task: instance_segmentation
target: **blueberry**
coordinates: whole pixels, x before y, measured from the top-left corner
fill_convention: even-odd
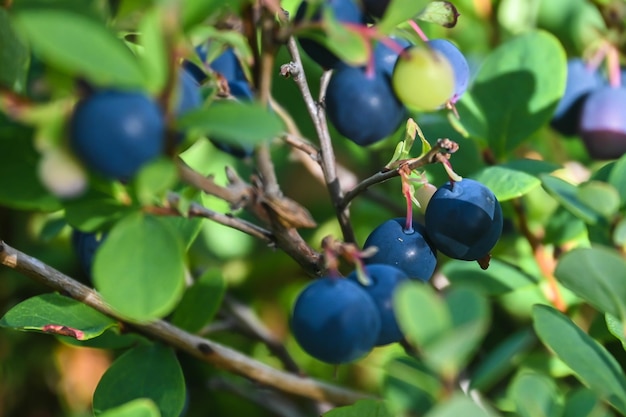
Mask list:
[[[370,280],[369,285],[363,285],[359,282],[356,271],[348,275],[347,278],[359,283],[372,298],[378,309],[381,320],[381,330],[375,344],[379,346],[397,342],[403,339],[403,335],[398,325],[393,307],[393,294],[400,283],[410,280],[405,272],[391,265],[379,264],[370,264],[365,266],[365,272]]]
[[[367,73],[365,69],[341,64],[333,73],[328,86],[326,98],[326,105],[328,117],[337,130],[344,136],[359,145],[366,146],[382,140],[394,132],[400,126],[406,115],[406,110],[394,94],[388,75],[380,71],[375,71],[371,74]]]
[[[211,69],[219,73],[228,81],[246,81],[246,78],[240,63],[232,48],[228,48],[221,54],[209,63]]]
[[[394,67],[399,55],[399,53],[389,47],[382,42],[378,42],[373,51],[376,70],[391,77]],[[412,45],[411,43],[405,39],[392,37],[391,39],[404,49]]]
[[[179,73],[179,80],[178,97],[176,111],[177,116],[181,116],[191,110],[198,108],[202,105],[202,97],[200,93],[200,86],[193,74],[186,70],[181,70]]]
[[[403,271],[411,278],[428,281],[434,272],[437,263],[435,246],[427,238],[424,226],[414,222],[412,231],[405,231],[405,218],[396,218],[387,221],[375,228],[367,238],[364,244],[364,249],[374,246],[378,248],[376,254],[365,259],[366,264],[387,264],[398,268]]]
[[[142,165],[160,155],[163,151],[165,126],[163,114],[156,102],[143,93],[135,91],[124,91],[104,90],[92,94],[77,104],[70,122],[70,143],[72,148],[85,165],[107,177],[114,179],[130,179]]]
[[[324,277],[311,282],[298,297],[295,303],[291,319],[291,327],[295,338],[304,351],[319,360],[332,364],[339,364],[353,361],[363,356],[372,350],[381,330],[380,314],[373,300],[360,285],[351,280],[340,278]]]
[[[82,272],[91,280],[92,274],[91,272],[94,258],[96,251],[104,240],[104,236],[94,233],[89,233],[74,229],[71,238],[72,246],[78,258]]]
[[[254,149],[252,146],[248,145],[234,143],[231,141],[225,141],[217,137],[210,137],[209,140],[214,146],[222,151],[241,159],[249,157],[253,155]],[[253,99],[253,94],[247,81],[231,81],[228,83],[231,94],[238,99],[244,101],[249,101]]]
[[[425,225],[428,236],[438,250],[452,258],[464,260],[477,260],[486,256],[495,245],[501,235],[503,224],[502,211],[499,203],[492,191],[482,184],[472,179],[465,179],[452,183],[448,182],[435,192],[427,205],[425,215]]]
[[[456,102],[464,93],[467,89],[470,76],[470,72],[468,62],[463,54],[454,44],[447,40],[443,39],[433,39],[428,42],[428,45],[435,50],[443,54],[449,61],[453,68],[455,80],[455,89],[453,97],[451,98],[452,102]]]
[[[567,78],[565,91],[561,99],[558,104],[550,124],[557,131],[564,135],[572,136],[578,133],[579,122],[582,107],[585,100],[591,92],[597,90],[606,83],[597,71],[590,71],[582,60],[577,59],[570,59],[567,64]]]
[[[357,24],[361,24],[365,21],[365,17],[358,5],[354,0],[325,0],[311,18],[314,21],[320,21],[322,15],[321,10],[322,6],[331,8],[335,18],[340,22]],[[334,68],[340,63],[340,59],[323,45],[312,39],[300,36],[299,41],[302,48],[310,58],[324,68]],[[309,6],[309,2],[304,0],[297,10],[295,18],[296,23],[301,21],[307,12]]]
[[[597,159],[609,159],[618,158],[626,152],[626,88],[622,87],[615,88],[606,86],[590,93],[583,104],[580,117],[580,135],[591,157]]]

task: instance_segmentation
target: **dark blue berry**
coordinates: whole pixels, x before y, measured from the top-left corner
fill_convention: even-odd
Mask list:
[[[580,118],[580,135],[591,157],[595,159],[615,159],[621,157],[626,151],[626,88],[622,87],[615,88],[606,86],[591,93],[585,100],[582,107]]]
[[[471,179],[464,179],[455,183],[448,182],[435,192],[427,205],[425,215],[425,223],[428,236],[438,250],[451,258],[466,260],[478,260],[488,255],[497,242],[501,235],[503,224],[501,207],[493,192],[481,183]]]
[[[435,246],[426,238],[426,230],[421,224],[413,222],[413,230],[405,231],[405,218],[396,218],[384,222],[373,230],[365,241],[364,249],[374,246],[379,249],[374,255],[365,259],[366,264],[387,264],[398,268],[406,273],[410,278],[428,281],[434,272],[437,263]]]
[[[403,339],[403,335],[398,325],[393,307],[393,297],[396,289],[401,283],[409,280],[407,274],[403,271],[391,265],[379,264],[367,264],[364,271],[370,282],[366,285],[360,282],[356,271],[348,275],[347,278],[359,283],[372,298],[376,305],[380,314],[381,320],[381,330],[376,341],[376,346],[386,345],[386,344],[398,342]]]
[[[360,285],[349,279],[324,277],[311,282],[298,297],[295,303],[291,320],[291,328],[296,340],[305,352],[317,359],[332,364],[339,364],[353,361],[367,354],[374,346],[381,329],[380,314],[373,300]]]

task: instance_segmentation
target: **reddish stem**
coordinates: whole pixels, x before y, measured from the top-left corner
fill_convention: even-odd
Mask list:
[[[402,191],[406,201],[406,213],[405,226],[404,231],[407,233],[412,233],[414,230],[412,226],[413,214],[413,208],[411,196],[411,186],[408,179],[408,175],[410,174],[410,170],[408,174],[404,168],[400,171],[402,186]]]
[[[609,83],[611,87],[616,88],[620,87],[621,83],[621,71],[619,59],[619,53],[616,47],[610,44],[608,50],[606,54],[607,62],[608,75]]]
[[[409,24],[421,39],[421,40],[426,43],[430,40],[428,38],[416,22],[412,20],[408,20]]]

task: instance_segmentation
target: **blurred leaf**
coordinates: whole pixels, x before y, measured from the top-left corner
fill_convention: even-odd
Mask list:
[[[521,371],[514,379],[509,387],[509,394],[515,404],[517,414],[521,417],[561,417],[562,409],[562,404],[559,403],[559,392],[553,379],[541,374],[530,371]]]
[[[617,190],[612,185],[598,181],[591,181],[581,184],[578,188],[577,197],[582,203],[593,209],[602,216],[609,219],[617,213],[620,205],[620,197]]]
[[[155,94],[160,92],[165,85],[170,67],[165,32],[172,29],[164,28],[166,15],[172,12],[171,7],[168,3],[163,3],[163,7],[155,7],[145,12],[139,25],[138,31],[141,35],[139,39],[142,46],[141,57],[140,63],[146,78],[146,86],[149,91]]]
[[[170,312],[179,300],[184,290],[184,248],[182,240],[171,226],[158,218],[136,212],[126,217],[114,226],[96,253],[93,268],[94,282],[96,287],[106,301],[121,314],[135,321],[147,321],[162,317]]]
[[[226,289],[225,282],[219,269],[208,269],[192,286],[187,289],[173,315],[172,320],[173,324],[189,332],[194,333],[198,332],[211,321],[219,309]]]
[[[27,299],[10,309],[0,320],[0,326],[12,328],[19,330],[32,331],[54,334],[67,335],[79,340],[87,340],[99,336],[108,329],[117,326],[117,322],[77,300],[55,293],[47,293]]]
[[[494,384],[498,382],[518,365],[520,357],[526,353],[536,342],[536,338],[532,329],[525,329],[509,335],[491,351],[482,356],[472,373],[470,386],[484,392],[490,389]]]
[[[184,405],[185,397],[185,382],[180,365],[172,349],[158,344],[150,344],[136,347],[128,351],[118,358],[114,362],[104,374],[97,386],[93,398],[93,411],[95,416],[101,416],[106,411],[136,399],[144,398],[151,399],[158,407],[163,417],[179,417]]]
[[[120,406],[110,409],[99,415],[102,417],[160,417],[161,415],[157,406],[151,399],[141,398],[129,402]]]
[[[551,350],[573,370],[580,381],[611,404],[622,414],[626,414],[626,379],[620,365],[610,353],[601,345],[582,331],[567,317],[553,308],[545,305],[534,305],[533,310],[533,320],[535,331],[544,344]]]
[[[605,315],[605,319],[606,325],[610,333],[614,336],[621,341],[623,347],[626,348],[626,331],[625,333],[626,328],[622,321],[616,317],[612,315],[607,313]]]
[[[452,397],[445,401],[441,402],[425,415],[425,417],[457,417],[461,416],[466,417],[492,417],[497,414],[488,411],[480,406],[470,398],[461,393],[455,393]]]
[[[184,129],[197,129],[209,136],[219,137],[221,141],[242,145],[254,145],[261,142],[270,140],[280,134],[284,129],[283,123],[275,113],[270,112],[265,108],[256,103],[236,102],[228,100],[222,100],[215,103],[208,108],[204,108],[188,112],[179,120],[178,127]]]
[[[323,417],[394,417],[388,410],[384,402],[379,400],[369,399],[363,399],[365,400],[360,400],[351,405],[336,408],[328,412],[323,414]]]
[[[626,218],[621,218],[615,226],[613,232],[612,240],[615,245],[621,247],[626,247]]]
[[[474,137],[486,140],[498,158],[504,157],[506,153],[514,149],[549,120],[564,91],[566,76],[566,58],[565,53],[558,40],[551,34],[541,31],[531,31],[506,41],[490,53],[481,67],[469,92],[456,104],[463,126]]]
[[[364,65],[370,56],[370,46],[368,40],[356,31],[351,30],[343,24],[335,19],[331,7],[322,7],[325,32],[322,37],[317,39],[332,52],[343,61],[351,65]]]
[[[136,346],[143,343],[147,343],[147,339],[136,333],[125,332],[121,333],[119,327],[113,327],[105,331],[100,335],[91,339],[81,341],[67,336],[57,336],[58,339],[64,343],[75,346],[103,349],[121,349]]]
[[[582,236],[586,233],[586,227],[584,221],[577,217],[562,206],[559,206],[549,218],[545,228],[544,242],[549,244],[560,245]]]
[[[410,412],[421,415],[430,409],[440,394],[443,388],[441,381],[435,373],[416,358],[404,355],[392,359],[385,364],[385,376],[383,386],[384,398],[387,400],[389,408],[395,415],[403,415]]]
[[[611,417],[612,415],[602,401],[594,392],[586,388],[579,388],[569,392],[566,399],[563,417]]]
[[[611,165],[610,172],[608,176],[608,182],[617,190],[620,197],[621,202],[621,206],[626,206],[626,181],[623,179],[626,178],[626,153]]]
[[[501,164],[499,166],[515,170],[524,172],[531,175],[538,176],[541,174],[548,174],[562,167],[561,166],[548,161],[533,159],[513,159],[515,160],[508,161]]]
[[[142,166],[134,179],[134,183],[136,188],[136,192],[139,200],[142,205],[147,205],[156,203],[161,201],[165,192],[173,188],[178,178],[178,172],[176,166],[172,160],[167,158],[159,158]]]
[[[489,309],[484,297],[467,288],[460,287],[454,289],[447,294],[445,300],[441,299],[431,287],[418,283],[411,282],[403,285],[396,293],[394,303],[396,313],[400,327],[409,341],[415,343],[422,353],[425,363],[446,377],[454,376],[463,366],[470,356],[479,345],[487,330],[489,319]]]
[[[161,221],[171,225],[181,239],[184,245],[186,250],[189,250],[191,246],[202,229],[204,224],[204,219],[199,217],[192,217],[192,218],[180,216],[167,216],[160,218]]]
[[[99,85],[111,85],[127,87],[140,87],[145,84],[145,76],[137,60],[123,42],[119,39],[101,23],[76,13],[52,8],[48,10],[25,10],[14,15],[14,22],[18,30],[27,40],[35,51],[55,66],[72,74],[86,77],[92,82]]]
[[[514,290],[518,288],[537,284],[538,280],[513,265],[511,265],[497,259],[491,259],[489,268],[486,270],[481,269],[477,263],[454,260],[447,262],[441,269],[442,274],[447,277],[453,285],[460,285],[469,286],[479,292],[489,295],[500,295]]]
[[[30,131],[16,125],[12,125],[8,128],[3,129],[4,118],[0,112],[0,147],[2,151],[0,155],[0,205],[20,210],[30,210],[53,211],[58,210],[60,206],[58,199],[49,193],[43,186],[38,177],[38,164],[40,156],[33,146],[32,140],[28,137]]]
[[[69,200],[65,200],[63,204],[65,211],[65,218],[68,223],[75,228],[85,232],[91,232],[98,231],[111,226],[117,221],[126,215],[138,209],[122,204],[111,195],[92,188],[85,194],[77,198]]]
[[[399,24],[409,20],[416,16],[428,4],[428,0],[391,0],[381,20],[377,25],[378,30],[382,33],[391,33],[394,28]]]
[[[472,175],[472,178],[482,183],[492,191],[500,202],[522,196],[541,184],[541,181],[536,177],[521,171],[501,166],[489,166]]]
[[[5,8],[0,8],[0,62],[3,62],[0,66],[0,85],[14,91],[23,92],[26,86],[29,57],[29,53],[28,49],[20,40],[16,35],[10,23],[9,15]]]
[[[456,26],[459,14],[455,6],[451,2],[445,1],[432,1],[427,4],[423,10],[418,13],[416,19],[423,21],[440,25],[447,28],[452,28]]]
[[[611,249],[600,247],[576,248],[566,253],[560,258],[555,271],[555,277],[567,288],[602,312],[611,314],[622,319],[626,318],[626,282],[624,278],[626,274],[626,262],[617,252]]]
[[[182,12],[181,17],[183,27],[186,31],[198,24],[217,14],[224,13],[231,11],[239,11],[242,5],[248,2],[248,0],[183,0],[181,8]]]
[[[583,203],[578,197],[578,190],[576,186],[566,181],[551,175],[542,174],[540,177],[542,181],[543,188],[565,208],[577,217],[588,223],[593,224],[598,221],[598,215],[595,210]]]

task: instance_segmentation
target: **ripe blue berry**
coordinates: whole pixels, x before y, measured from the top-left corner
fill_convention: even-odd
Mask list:
[[[321,10],[322,7],[327,7],[331,9],[336,19],[340,22],[358,24],[362,24],[365,18],[357,3],[353,0],[325,0],[312,17],[312,21],[319,21],[322,15]],[[300,36],[299,41],[302,48],[310,58],[324,68],[335,68],[340,61],[338,57],[321,44],[312,39]],[[294,21],[299,22],[304,18],[310,3],[305,0],[300,5],[296,13]]]
[[[454,94],[451,98],[452,102],[456,102],[463,95],[467,88],[470,76],[470,72],[468,62],[463,54],[454,44],[447,40],[443,39],[433,39],[428,42],[428,45],[435,50],[439,52],[447,58],[453,68],[455,80],[455,85]]]
[[[580,118],[580,135],[591,157],[597,159],[612,159],[621,157],[626,151],[626,88],[622,87],[616,88],[606,86],[591,93],[585,100],[582,107]]]
[[[112,179],[130,179],[142,165],[160,155],[163,151],[165,125],[162,111],[153,100],[141,92],[104,90],[94,93],[77,104],[70,123],[70,143],[73,150],[86,166]]]
[[[359,145],[364,146],[372,144],[385,138],[394,132],[405,118],[406,110],[394,94],[388,75],[380,71],[374,71],[371,75],[363,68],[353,67],[341,63],[335,70],[329,83],[326,98],[326,105],[328,117],[337,130],[344,136]]]
[[[391,265],[379,264],[370,264],[365,266],[365,272],[370,281],[368,285],[364,285],[358,279],[356,271],[348,275],[347,278],[360,284],[374,301],[378,309],[381,320],[381,330],[375,344],[379,346],[397,342],[403,339],[403,335],[398,325],[393,307],[393,299],[394,293],[399,284],[409,279],[405,272]]]
[[[606,83],[597,71],[591,71],[581,59],[570,59],[567,64],[567,78],[565,91],[557,106],[550,125],[557,131],[564,135],[572,136],[578,133],[579,121],[583,104],[590,93],[598,89]]]
[[[382,223],[371,232],[364,244],[364,249],[374,246],[379,249],[374,255],[365,259],[366,264],[387,264],[398,268],[406,273],[410,278],[428,281],[434,272],[437,263],[435,246],[427,239],[425,227],[415,222],[411,231],[405,231],[405,218],[395,218]]]
[[[202,102],[202,98],[200,92],[200,86],[194,75],[187,70],[181,70],[179,73],[179,83],[176,112],[177,116],[181,116],[187,112],[201,106]]]
[[[464,260],[478,260],[486,256],[495,245],[501,235],[503,224],[502,211],[499,203],[492,191],[482,184],[472,179],[465,179],[452,183],[448,182],[434,193],[426,208],[425,217],[425,223],[428,236],[438,250],[452,258]]]
[[[295,303],[291,320],[291,327],[295,338],[304,351],[319,360],[332,364],[339,364],[353,361],[367,354],[374,346],[381,329],[380,313],[371,297],[356,283],[348,279],[324,277],[311,282],[298,297]]]

